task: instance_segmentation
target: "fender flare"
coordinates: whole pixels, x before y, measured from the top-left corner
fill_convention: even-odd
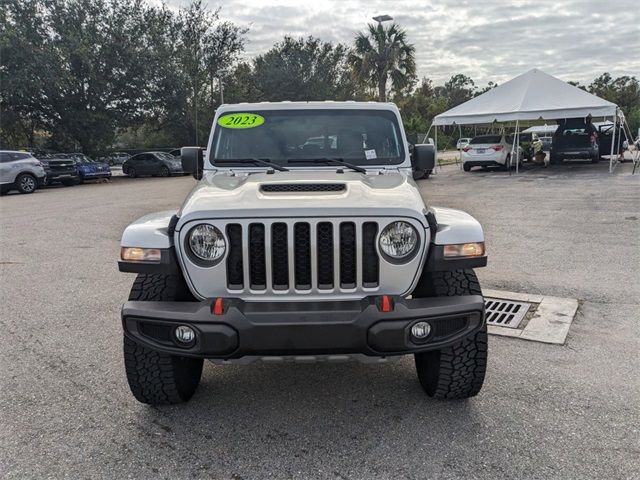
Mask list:
[[[159,249],[161,253],[161,259],[159,263],[146,263],[126,262],[119,260],[119,270],[123,272],[140,273],[154,273],[177,274],[180,270],[173,243],[173,235],[178,218],[175,211],[164,211],[146,215],[130,224],[123,233],[121,241],[121,247],[134,247]]]
[[[444,245],[485,242],[484,232],[480,223],[473,217],[464,211],[440,207],[430,207],[428,215],[431,219],[431,242],[426,267],[427,271],[447,271],[483,267],[487,265],[487,258],[486,251],[483,256],[464,258],[445,258],[444,253]]]

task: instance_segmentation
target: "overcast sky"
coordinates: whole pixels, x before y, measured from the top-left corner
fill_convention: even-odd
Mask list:
[[[586,84],[606,70],[613,75],[640,75],[640,11],[637,0],[463,0],[397,1],[313,0],[204,0],[211,8],[222,7],[221,18],[250,28],[247,38],[246,59],[266,51],[286,34],[297,37],[312,35],[326,41],[351,43],[354,35],[378,14],[389,14],[407,31],[409,41],[415,45],[418,75],[430,77],[438,85],[455,73],[463,73],[473,78],[480,87],[490,81],[501,83],[531,68],[537,67],[564,80],[576,80]],[[171,7],[186,5],[189,0],[166,0]]]

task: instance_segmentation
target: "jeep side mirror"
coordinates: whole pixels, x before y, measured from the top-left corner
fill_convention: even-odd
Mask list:
[[[191,174],[195,179],[200,180],[203,175],[203,149],[200,147],[181,147],[181,160],[183,171]]]
[[[420,170],[428,171],[434,169],[435,165],[435,146],[430,144],[416,144],[413,149],[412,156],[412,163],[415,169]]]

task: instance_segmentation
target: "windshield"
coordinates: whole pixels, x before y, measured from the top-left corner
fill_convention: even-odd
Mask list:
[[[231,160],[238,160],[238,164],[250,165],[249,158],[266,159],[284,166],[294,159],[297,166],[304,164],[299,161],[326,158],[337,158],[353,164],[362,166],[373,165],[398,164],[404,161],[404,148],[396,116],[393,112],[385,110],[271,110],[224,114],[218,120],[210,154],[210,163],[215,164],[216,160],[225,160],[225,167]]]
[[[479,136],[472,139],[469,143],[472,144],[495,144],[500,143],[501,139],[501,135],[485,135],[483,136]]]

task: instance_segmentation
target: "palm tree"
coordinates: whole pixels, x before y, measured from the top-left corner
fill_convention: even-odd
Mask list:
[[[395,23],[386,28],[380,22],[378,25],[368,24],[368,31],[358,33],[355,39],[355,46],[349,57],[349,61],[357,77],[367,85],[378,90],[379,101],[386,101],[387,85],[389,79],[394,90],[398,91],[410,84],[415,78],[415,46],[406,42],[406,32]]]

